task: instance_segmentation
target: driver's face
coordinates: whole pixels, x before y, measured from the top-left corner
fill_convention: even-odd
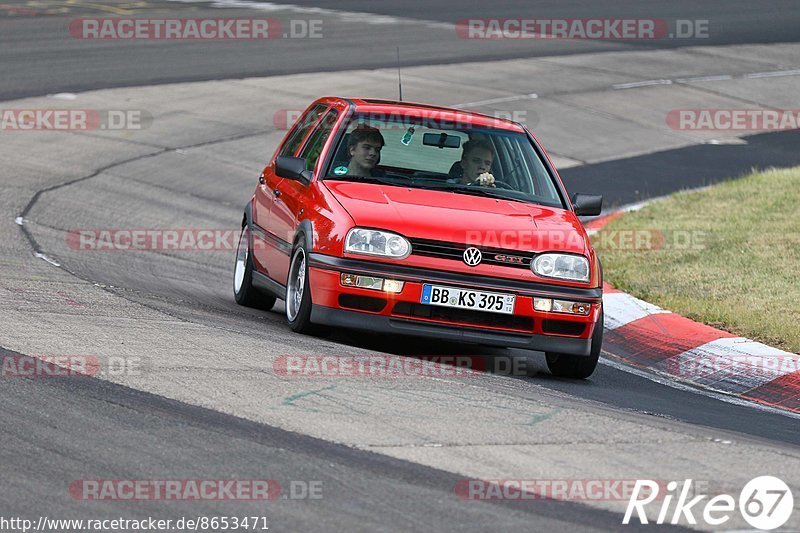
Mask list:
[[[362,168],[373,169],[377,164],[382,146],[377,142],[370,140],[366,140],[358,143],[354,146],[350,148],[351,161]]]
[[[474,181],[481,174],[485,172],[490,172],[493,161],[493,154],[487,149],[476,148],[463,156],[461,162],[463,173],[463,177],[465,181]]]

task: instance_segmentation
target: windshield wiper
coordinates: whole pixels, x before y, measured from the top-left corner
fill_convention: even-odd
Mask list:
[[[454,184],[450,184],[446,186],[428,186],[426,183],[423,188],[446,191],[450,191],[456,193],[461,193],[500,199],[525,202],[525,200],[512,196],[500,193],[499,190],[478,187]]]
[[[395,182],[388,179],[376,176],[343,175],[341,176],[329,176],[324,179],[329,180],[353,181],[382,184],[386,185],[401,186],[401,184]]]
[[[412,177],[401,173],[391,172],[386,172],[384,177],[395,179],[401,179],[407,181],[413,181]]]

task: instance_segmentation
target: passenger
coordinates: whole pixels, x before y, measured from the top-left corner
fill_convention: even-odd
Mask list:
[[[368,177],[381,173],[374,168],[380,161],[380,153],[385,143],[383,136],[377,128],[363,125],[360,125],[350,133],[348,143],[347,151],[350,158],[348,166],[347,174]]]

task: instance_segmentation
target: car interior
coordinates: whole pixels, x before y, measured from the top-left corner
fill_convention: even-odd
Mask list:
[[[561,207],[561,201],[550,176],[535,151],[531,150],[528,138],[516,134],[492,133],[451,129],[443,130],[395,123],[387,125],[377,125],[385,142],[374,174],[388,180],[398,179],[398,185],[416,183],[423,187],[425,183],[438,182],[444,183],[462,176],[461,160],[465,143],[479,137],[492,145],[494,154],[491,172],[495,179],[495,185],[492,189],[514,198]],[[360,123],[353,122],[340,140],[334,157],[328,168],[328,179],[336,179],[333,169],[346,168],[349,163],[348,142],[350,134]]]

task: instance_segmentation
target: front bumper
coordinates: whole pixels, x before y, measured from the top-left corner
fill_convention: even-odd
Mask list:
[[[455,341],[588,356],[591,351],[591,337],[599,316],[602,302],[602,289],[551,285],[533,282],[424,269],[416,267],[335,257],[312,252],[309,257],[311,295],[313,303],[311,319],[313,323],[385,333],[401,334]],[[464,311],[420,304],[422,287],[426,283],[517,295],[513,316],[477,311]],[[405,281],[402,292],[393,294],[362,288],[340,286],[340,276],[342,272]],[[589,316],[534,311],[533,296],[591,303]]]

